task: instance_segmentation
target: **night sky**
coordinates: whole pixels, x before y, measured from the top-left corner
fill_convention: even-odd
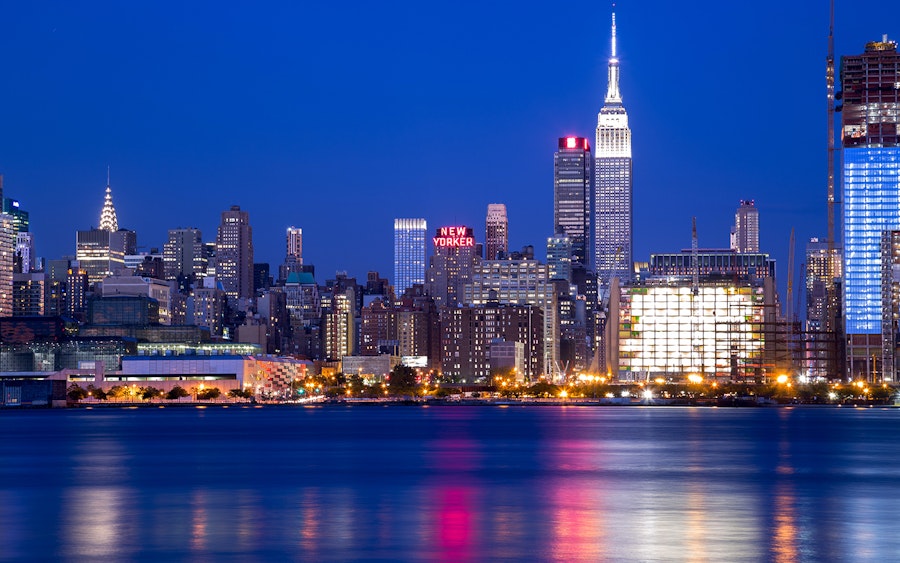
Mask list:
[[[540,258],[552,229],[552,166],[557,136],[593,136],[606,88],[610,5],[602,2],[289,2],[242,6],[226,2],[39,2],[7,2],[1,10],[0,166],[6,193],[30,212],[38,257],[54,258],[74,253],[75,231],[98,225],[108,165],[120,226],[136,230],[141,248],[162,247],[169,228],[195,226],[211,241],[222,210],[236,204],[250,212],[257,261],[282,262],[285,228],[293,224],[304,229],[304,262],[315,264],[320,283],[340,269],[362,278],[370,269],[392,278],[392,218],[425,216],[430,230],[443,224],[467,224],[482,241],[487,203],[506,203],[510,215],[510,249],[533,243]],[[778,258],[780,285],[784,285],[790,229],[796,227],[798,270],[809,236],[825,236],[825,62],[829,2],[622,1],[616,5],[623,95],[633,133],[636,260],[690,246],[691,216],[697,216],[700,247],[725,247],[739,199],[755,199],[760,210],[761,248]],[[838,0],[836,10],[836,55],[861,53],[867,40],[900,36],[900,1],[878,0],[860,3]]]

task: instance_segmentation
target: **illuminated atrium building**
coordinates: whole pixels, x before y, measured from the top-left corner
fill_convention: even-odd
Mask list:
[[[579,137],[558,138],[558,149],[554,156],[554,233],[562,233],[568,237],[571,243],[572,258],[584,266],[588,265],[588,246],[590,238],[591,210],[593,162],[590,145],[587,139]]]
[[[394,223],[394,292],[399,298],[410,287],[416,284],[424,284],[425,280],[426,248],[426,234],[427,224],[424,218],[395,218]]]
[[[604,103],[598,115],[598,123],[596,131],[594,191],[594,265],[602,295],[607,294],[611,278],[616,277],[625,282],[631,279],[633,271],[633,201],[631,132],[628,123],[628,118],[619,89],[619,62],[617,56],[615,14],[612,16],[612,47],[608,67],[608,88]]]
[[[868,43],[863,54],[842,57],[840,72],[843,102],[841,129],[843,164],[844,283],[843,293],[845,333],[847,340],[847,369],[851,377],[877,378],[875,359],[882,356],[882,278],[880,252],[883,231],[900,229],[900,77],[900,56],[897,52],[897,43],[885,38]]]

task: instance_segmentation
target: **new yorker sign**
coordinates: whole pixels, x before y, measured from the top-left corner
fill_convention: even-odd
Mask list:
[[[433,243],[435,248],[442,247],[474,247],[475,245],[472,229],[468,227],[460,226],[456,227],[442,227],[437,230],[437,236],[433,237]]]

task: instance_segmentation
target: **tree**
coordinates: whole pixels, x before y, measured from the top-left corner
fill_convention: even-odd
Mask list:
[[[142,399],[146,400],[158,398],[163,394],[161,390],[153,387],[145,387],[141,389],[140,396],[141,394]]]
[[[68,387],[67,392],[67,398],[72,401],[79,401],[85,398],[89,395],[88,391],[74,383]]]
[[[397,364],[391,371],[388,382],[389,388],[392,394],[413,394],[418,386],[416,369],[401,364]]]
[[[189,396],[191,394],[181,386],[175,385],[166,395],[166,399],[174,400]]]
[[[248,399],[253,397],[253,392],[249,389],[233,389],[228,392],[228,396],[234,398],[246,398]]]
[[[98,400],[102,400],[106,399],[107,395],[101,388],[97,388],[90,384],[88,388],[88,393],[96,399]]]
[[[125,397],[128,393],[128,387],[120,385],[116,385],[109,389],[106,394],[107,398],[118,399]]]
[[[197,395],[197,399],[202,400],[210,400],[218,398],[221,394],[220,390],[215,387],[211,387],[198,391]]]

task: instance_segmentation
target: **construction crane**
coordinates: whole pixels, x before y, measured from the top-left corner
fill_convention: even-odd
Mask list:
[[[786,319],[788,323],[793,323],[793,290],[794,268],[794,258],[795,236],[794,228],[792,227],[790,235],[788,261],[787,286]]]
[[[692,244],[691,248],[692,264],[692,295],[697,296],[699,292],[699,262],[698,241],[696,225],[696,217],[692,217]]]

